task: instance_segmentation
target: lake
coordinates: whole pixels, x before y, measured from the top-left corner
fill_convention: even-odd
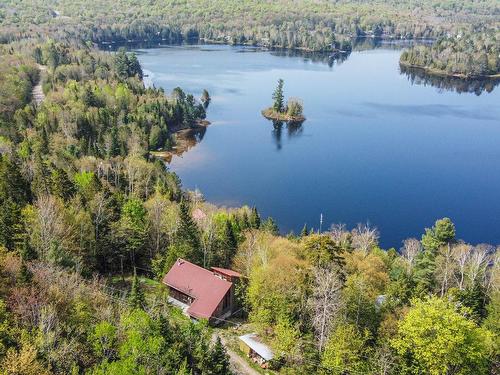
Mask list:
[[[281,232],[300,231],[305,222],[310,227],[318,228],[321,213],[324,231],[333,223],[344,223],[349,227],[368,222],[379,229],[382,246],[400,248],[402,239],[420,236],[436,219],[447,216],[456,223],[458,237],[472,243],[500,243],[500,89],[489,83],[473,85],[428,78],[417,72],[401,73],[398,64],[400,50],[392,46],[353,52],[344,62],[333,62],[328,59],[277,53],[246,47],[198,45],[167,47],[139,50],[139,59],[147,76],[146,81],[169,92],[177,85],[199,97],[206,88],[212,97],[206,118],[212,122],[198,143],[180,156],[174,156],[168,167],[179,175],[185,188],[201,190],[208,202],[227,206],[256,205],[263,217],[271,216],[278,222]],[[300,127],[276,127],[261,116],[261,110],[272,104],[271,96],[279,78],[284,79],[285,97],[300,97],[303,101],[306,120]]]

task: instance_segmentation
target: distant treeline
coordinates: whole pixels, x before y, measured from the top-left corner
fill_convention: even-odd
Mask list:
[[[351,38],[361,36],[408,38],[433,38],[456,33],[464,29],[477,32],[498,25],[499,6],[497,1],[487,0],[478,2],[453,0],[449,1],[425,0],[416,5],[408,1],[394,1],[362,0],[354,3],[347,1],[280,0],[271,2],[245,0],[236,2],[220,0],[197,0],[181,2],[173,0],[144,2],[125,0],[110,2],[99,0],[93,2],[90,8],[86,2],[79,0],[38,0],[28,3],[6,0],[0,7],[1,41],[5,42],[29,36],[50,35],[60,38],[77,38],[98,43],[132,41],[161,41],[169,43],[204,40],[217,42],[303,49],[318,51],[349,48]]]
[[[440,39],[434,44],[427,46],[416,46],[402,53],[400,60],[401,64],[405,66],[418,67],[426,70],[430,73],[447,75],[468,78],[493,76],[500,74],[500,33],[474,34]]]

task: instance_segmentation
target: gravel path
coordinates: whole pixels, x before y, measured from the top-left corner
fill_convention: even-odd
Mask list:
[[[223,337],[214,333],[213,338],[216,341],[217,336],[221,338],[221,342],[224,346],[229,357],[230,362],[231,366],[231,370],[236,374],[241,375],[261,375],[250,366],[244,358],[242,358],[236,353],[229,348],[225,341]]]

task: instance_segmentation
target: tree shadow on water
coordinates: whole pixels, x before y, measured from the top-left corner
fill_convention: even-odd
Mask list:
[[[303,122],[287,122],[275,120],[271,120],[273,127],[272,132],[272,136],[273,140],[276,145],[277,150],[281,150],[283,146],[283,128],[286,127],[288,139],[290,139],[301,136],[303,133]]]

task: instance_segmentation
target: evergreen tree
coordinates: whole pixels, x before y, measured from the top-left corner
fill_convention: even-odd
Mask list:
[[[75,192],[75,188],[73,184],[68,177],[67,173],[62,169],[54,167],[51,174],[51,190],[52,194],[57,196],[65,200],[69,200]]]
[[[139,283],[135,267],[134,268],[134,274],[130,293],[129,298],[130,305],[134,308],[143,309],[145,305],[145,296],[143,291]]]
[[[300,234],[300,237],[307,237],[309,235],[309,231],[306,223],[305,223]]]
[[[20,242],[21,242],[20,246],[20,250],[19,252],[22,260],[25,261],[36,259],[37,255],[35,250],[30,246],[28,238],[25,234]]]
[[[260,216],[258,212],[256,207],[253,207],[249,218],[250,227],[256,229],[260,228],[261,222]]]
[[[272,217],[269,217],[261,224],[261,228],[271,234],[275,235],[279,235],[279,229]]]
[[[110,135],[110,146],[108,150],[107,149],[108,155],[108,157],[112,157],[116,156],[120,154],[120,143],[118,137],[118,129],[116,125],[111,128]]]
[[[486,307],[489,301],[484,286],[480,283],[476,281],[474,284],[464,290],[457,292],[457,296],[461,303],[465,306],[471,309],[473,314],[472,318],[477,322],[481,321],[487,316],[487,312]]]
[[[140,64],[135,53],[131,53],[127,58],[128,68],[128,75],[132,77],[134,76],[138,76],[139,80],[143,78],[143,72]]]
[[[231,373],[229,366],[229,358],[219,336],[211,350],[210,357],[210,363],[209,367],[208,374],[213,375],[230,375]]]
[[[205,88],[202,93],[202,95],[200,99],[202,103],[204,108],[207,109],[209,104],[210,104],[211,98],[207,90]]]
[[[416,260],[414,272],[414,281],[416,286],[414,292],[415,296],[422,297],[426,296],[433,291],[436,285],[435,273],[436,269],[436,256],[432,250],[426,250],[418,255]]]
[[[455,237],[456,233],[454,223],[448,218],[444,218],[436,221],[432,228],[426,228],[425,232],[422,236],[422,244],[425,249],[435,252],[442,246],[449,244],[455,241]]]
[[[334,266],[341,274],[346,261],[343,254],[344,250],[327,235],[311,234],[304,241],[305,257],[310,260],[310,263],[318,267],[330,267]]]
[[[7,155],[0,155],[0,200],[10,198],[18,204],[22,205],[28,201],[30,195],[29,186],[22,175],[18,163],[14,160],[9,159]]]
[[[274,101],[273,105],[273,109],[277,112],[281,112],[280,113],[284,112],[284,98],[283,89],[284,83],[283,79],[278,79],[278,84],[274,92],[273,93],[272,97]]]
[[[15,245],[15,238],[17,237],[18,231],[20,227],[20,223],[21,211],[19,205],[12,201],[10,198],[3,200],[0,197],[0,246],[4,246],[8,249],[14,249]]]
[[[192,218],[190,212],[187,202],[183,199],[178,207],[180,208],[179,215],[179,225],[176,236],[179,243],[185,244],[188,248],[188,253],[190,260],[201,265],[203,261],[203,256],[201,248],[199,233],[198,227]]]
[[[19,272],[19,277],[18,279],[21,284],[26,284],[30,282],[32,278],[32,274],[28,267],[27,266],[26,261],[25,263],[24,258],[21,262],[21,266]]]
[[[437,220],[432,228],[426,228],[421,241],[424,248],[423,252],[419,254],[416,260],[415,267],[414,279],[416,286],[414,295],[422,297],[434,291],[436,283],[435,277],[436,265],[436,256],[439,248],[443,246],[450,246],[450,243],[454,242],[456,233],[454,223],[448,218],[442,218],[444,219]]]
[[[147,229],[147,224],[146,211],[141,200],[136,198],[131,198],[123,204],[122,211],[117,231],[118,238],[122,243],[124,249],[128,251],[131,264],[135,267],[137,258],[142,255],[146,243]]]
[[[117,53],[114,60],[114,67],[117,75],[120,79],[124,79],[128,78],[129,67],[128,66],[128,60],[125,48],[120,48]]]
[[[223,233],[223,239],[222,243],[225,248],[225,256],[223,261],[224,263],[224,267],[229,267],[232,258],[235,254],[237,250],[237,242],[232,225],[230,219],[225,220]]]

